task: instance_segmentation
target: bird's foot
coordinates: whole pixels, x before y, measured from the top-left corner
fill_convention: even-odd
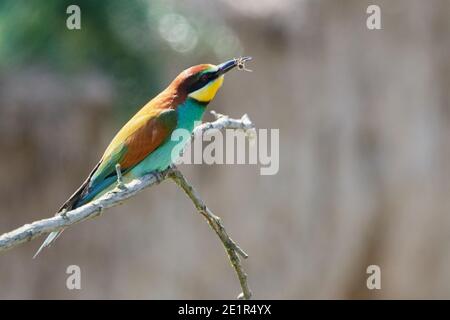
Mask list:
[[[160,184],[163,180],[163,179],[160,172],[158,171],[153,171],[151,174],[156,181],[156,184]]]
[[[67,214],[67,210],[65,207],[61,212],[57,213],[65,220],[68,220]]]
[[[125,190],[127,189],[124,183],[122,182],[118,182],[116,186],[117,188],[121,190]]]
[[[121,190],[122,190],[126,189],[125,184],[124,185],[122,176],[121,167],[119,163],[114,167],[116,168],[117,180],[117,188]]]

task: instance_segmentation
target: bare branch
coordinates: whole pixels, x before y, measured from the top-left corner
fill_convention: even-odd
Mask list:
[[[219,217],[213,214],[209,208],[205,204],[196,191],[187,181],[178,169],[174,168],[168,175],[177,185],[181,187],[192,201],[198,212],[202,214],[209,224],[211,228],[215,231],[223,244],[228,254],[229,259],[238,277],[243,292],[237,297],[239,298],[250,299],[252,294],[247,283],[247,276],[242,267],[238,254],[245,258],[249,257],[228,235]]]
[[[161,172],[156,172],[148,174],[139,179],[136,179],[126,184],[123,183],[120,165],[116,165],[117,179],[117,187],[96,200],[78,208],[50,218],[41,220],[28,224],[0,236],[0,253],[48,233],[66,228],[72,225],[98,216],[106,209],[120,204],[127,199],[132,197],[144,189],[159,183],[170,177],[175,182],[183,189],[192,201],[199,212],[203,215],[222,242],[228,254],[229,259],[237,274],[242,290],[238,298],[250,299],[251,293],[247,283],[247,276],[242,267],[239,257],[247,258],[248,256],[228,235],[219,217],[215,216],[208,208],[203,201],[177,168],[173,166]],[[207,131],[213,129],[218,130],[226,128],[233,129],[239,129],[249,131],[254,130],[254,126],[247,115],[243,115],[241,119],[233,119],[213,111],[216,118],[215,122],[205,123],[195,128],[192,136],[207,134]]]

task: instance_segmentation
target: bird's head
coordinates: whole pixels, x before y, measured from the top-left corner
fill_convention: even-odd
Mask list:
[[[223,83],[224,78],[224,74],[239,65],[239,64],[251,59],[250,57],[242,57],[244,58],[230,60],[218,65],[206,64],[202,64],[191,67],[185,70],[173,81],[172,85],[174,85],[188,97],[202,103],[208,103],[212,100]]]

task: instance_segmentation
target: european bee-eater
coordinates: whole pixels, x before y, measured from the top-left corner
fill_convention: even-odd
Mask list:
[[[98,163],[91,172],[86,180],[62,206],[57,212],[60,213],[77,208],[99,197],[115,187],[117,179],[116,165],[119,164],[124,181],[129,181],[149,173],[166,169],[177,159],[172,159],[174,147],[181,148],[188,140],[187,136],[181,141],[171,141],[171,134],[176,129],[184,129],[192,132],[194,128],[194,123],[201,120],[207,106],[215,96],[224,79],[224,74],[237,66],[241,69],[244,62],[251,59],[249,56],[237,59],[230,60],[219,65],[202,64],[188,68],[179,74],[167,88],[150,101],[125,124],[112,140]],[[51,232],[34,256],[36,257],[42,249],[50,245],[60,235],[63,230]]]

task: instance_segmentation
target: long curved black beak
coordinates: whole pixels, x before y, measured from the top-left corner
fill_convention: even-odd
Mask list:
[[[218,66],[217,76],[218,76],[222,75],[236,67],[240,63],[242,64],[252,59],[252,57],[248,56],[246,57],[236,58],[225,62],[219,65]]]

